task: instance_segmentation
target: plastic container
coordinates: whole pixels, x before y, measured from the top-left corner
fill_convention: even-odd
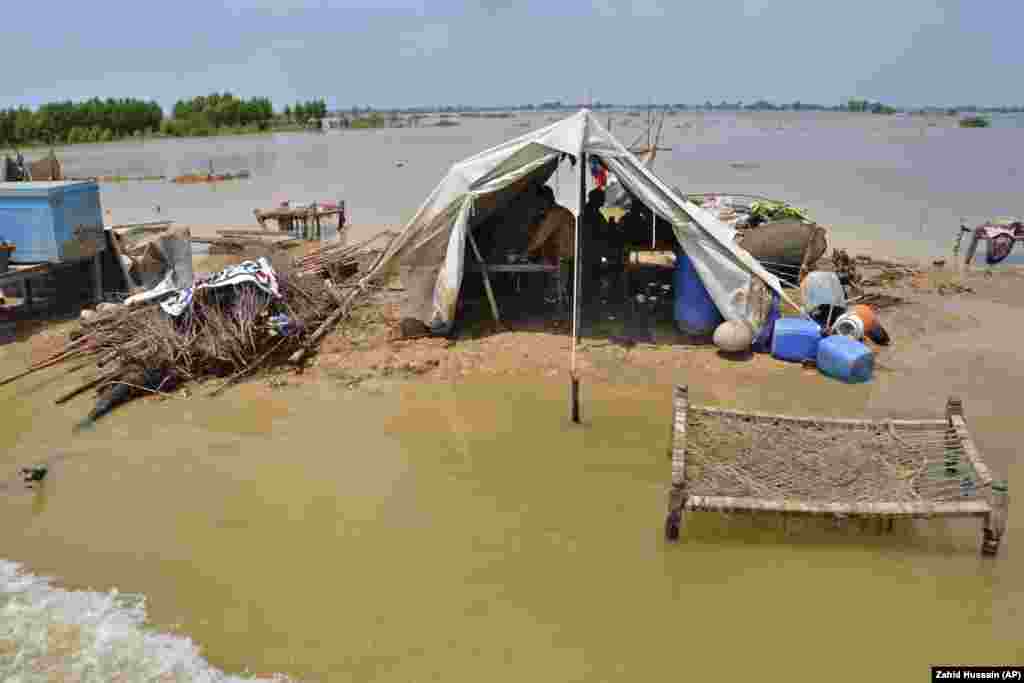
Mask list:
[[[874,365],[874,355],[864,344],[849,337],[838,335],[833,335],[821,341],[818,348],[817,357],[817,366],[824,374],[849,383],[867,382],[871,379]]]
[[[838,277],[835,272],[815,271],[808,274],[801,283],[801,291],[803,296],[804,310],[808,311],[819,306],[831,306],[844,309],[846,305],[846,296]]]
[[[851,312],[843,314],[833,323],[832,330],[833,334],[842,335],[861,341],[865,335],[865,325],[862,319],[856,314]]]
[[[98,185],[94,182],[49,181],[0,183],[0,235],[18,248],[11,256],[12,263],[69,262],[90,258],[106,248],[106,241]]]
[[[876,312],[871,306],[863,304],[859,304],[850,308],[849,311],[855,314],[860,318],[864,325],[864,329],[866,334],[878,329],[879,323]]]
[[[775,322],[771,348],[772,356],[781,360],[800,362],[817,358],[819,343],[821,339],[821,328],[816,322],[802,318],[794,318],[781,318]]]
[[[673,286],[675,294],[674,317],[677,327],[682,333],[695,336],[710,336],[724,320],[710,296],[690,260],[683,252],[676,255],[676,264],[673,280]]]

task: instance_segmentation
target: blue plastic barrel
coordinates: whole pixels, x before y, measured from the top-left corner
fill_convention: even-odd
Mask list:
[[[833,335],[821,341],[818,348],[817,365],[820,371],[827,375],[849,383],[865,382],[869,381],[872,375],[874,362],[874,355],[863,343],[843,335]]]
[[[680,251],[676,256],[676,265],[673,278],[675,295],[674,310],[674,319],[679,330],[684,334],[696,336],[711,335],[724,320],[688,257]]]
[[[817,357],[821,333],[819,325],[813,321],[803,318],[790,317],[778,319],[775,323],[772,340],[772,355],[777,359],[796,362],[813,359]]]

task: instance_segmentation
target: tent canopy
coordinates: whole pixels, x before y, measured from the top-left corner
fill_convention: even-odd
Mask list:
[[[753,298],[773,291],[789,302],[777,278],[766,271],[750,254],[734,243],[735,230],[719,221],[713,214],[681,198],[601,126],[589,110],[583,109],[572,116],[504,143],[455,164],[367,276],[367,280],[398,268],[407,293],[406,316],[418,319],[439,334],[452,328],[464,271],[466,232],[534,183],[547,181],[564,153],[579,159],[585,154],[598,156],[630,194],[672,225],[677,238],[725,320],[745,319],[757,329],[760,325]],[[581,174],[588,171],[578,165]]]

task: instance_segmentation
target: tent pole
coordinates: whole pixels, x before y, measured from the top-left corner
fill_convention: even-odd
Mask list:
[[[578,167],[579,181],[578,212],[575,229],[574,249],[575,253],[574,274],[573,311],[571,349],[571,382],[572,422],[580,424],[579,403],[579,380],[576,370],[576,353],[578,342],[578,332],[580,316],[580,295],[582,274],[583,256],[581,237],[583,226],[586,191],[587,159],[586,153],[581,151]]]
[[[472,230],[467,228],[467,234],[473,253],[481,268],[485,289],[496,325],[500,331],[501,327],[501,322],[499,312],[491,285],[488,273],[488,267],[485,261],[483,260],[472,233]]]

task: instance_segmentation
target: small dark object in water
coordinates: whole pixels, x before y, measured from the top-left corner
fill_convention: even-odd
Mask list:
[[[76,431],[80,429],[90,427],[101,417],[105,415],[118,405],[130,399],[138,392],[145,389],[156,389],[161,383],[164,374],[158,369],[149,369],[139,373],[130,373],[120,381],[115,381],[98,399],[94,408],[84,420],[76,426]]]
[[[24,482],[30,485],[36,482],[40,482],[44,479],[48,472],[48,467],[44,465],[38,465],[30,467],[22,468],[20,471],[23,477]]]

